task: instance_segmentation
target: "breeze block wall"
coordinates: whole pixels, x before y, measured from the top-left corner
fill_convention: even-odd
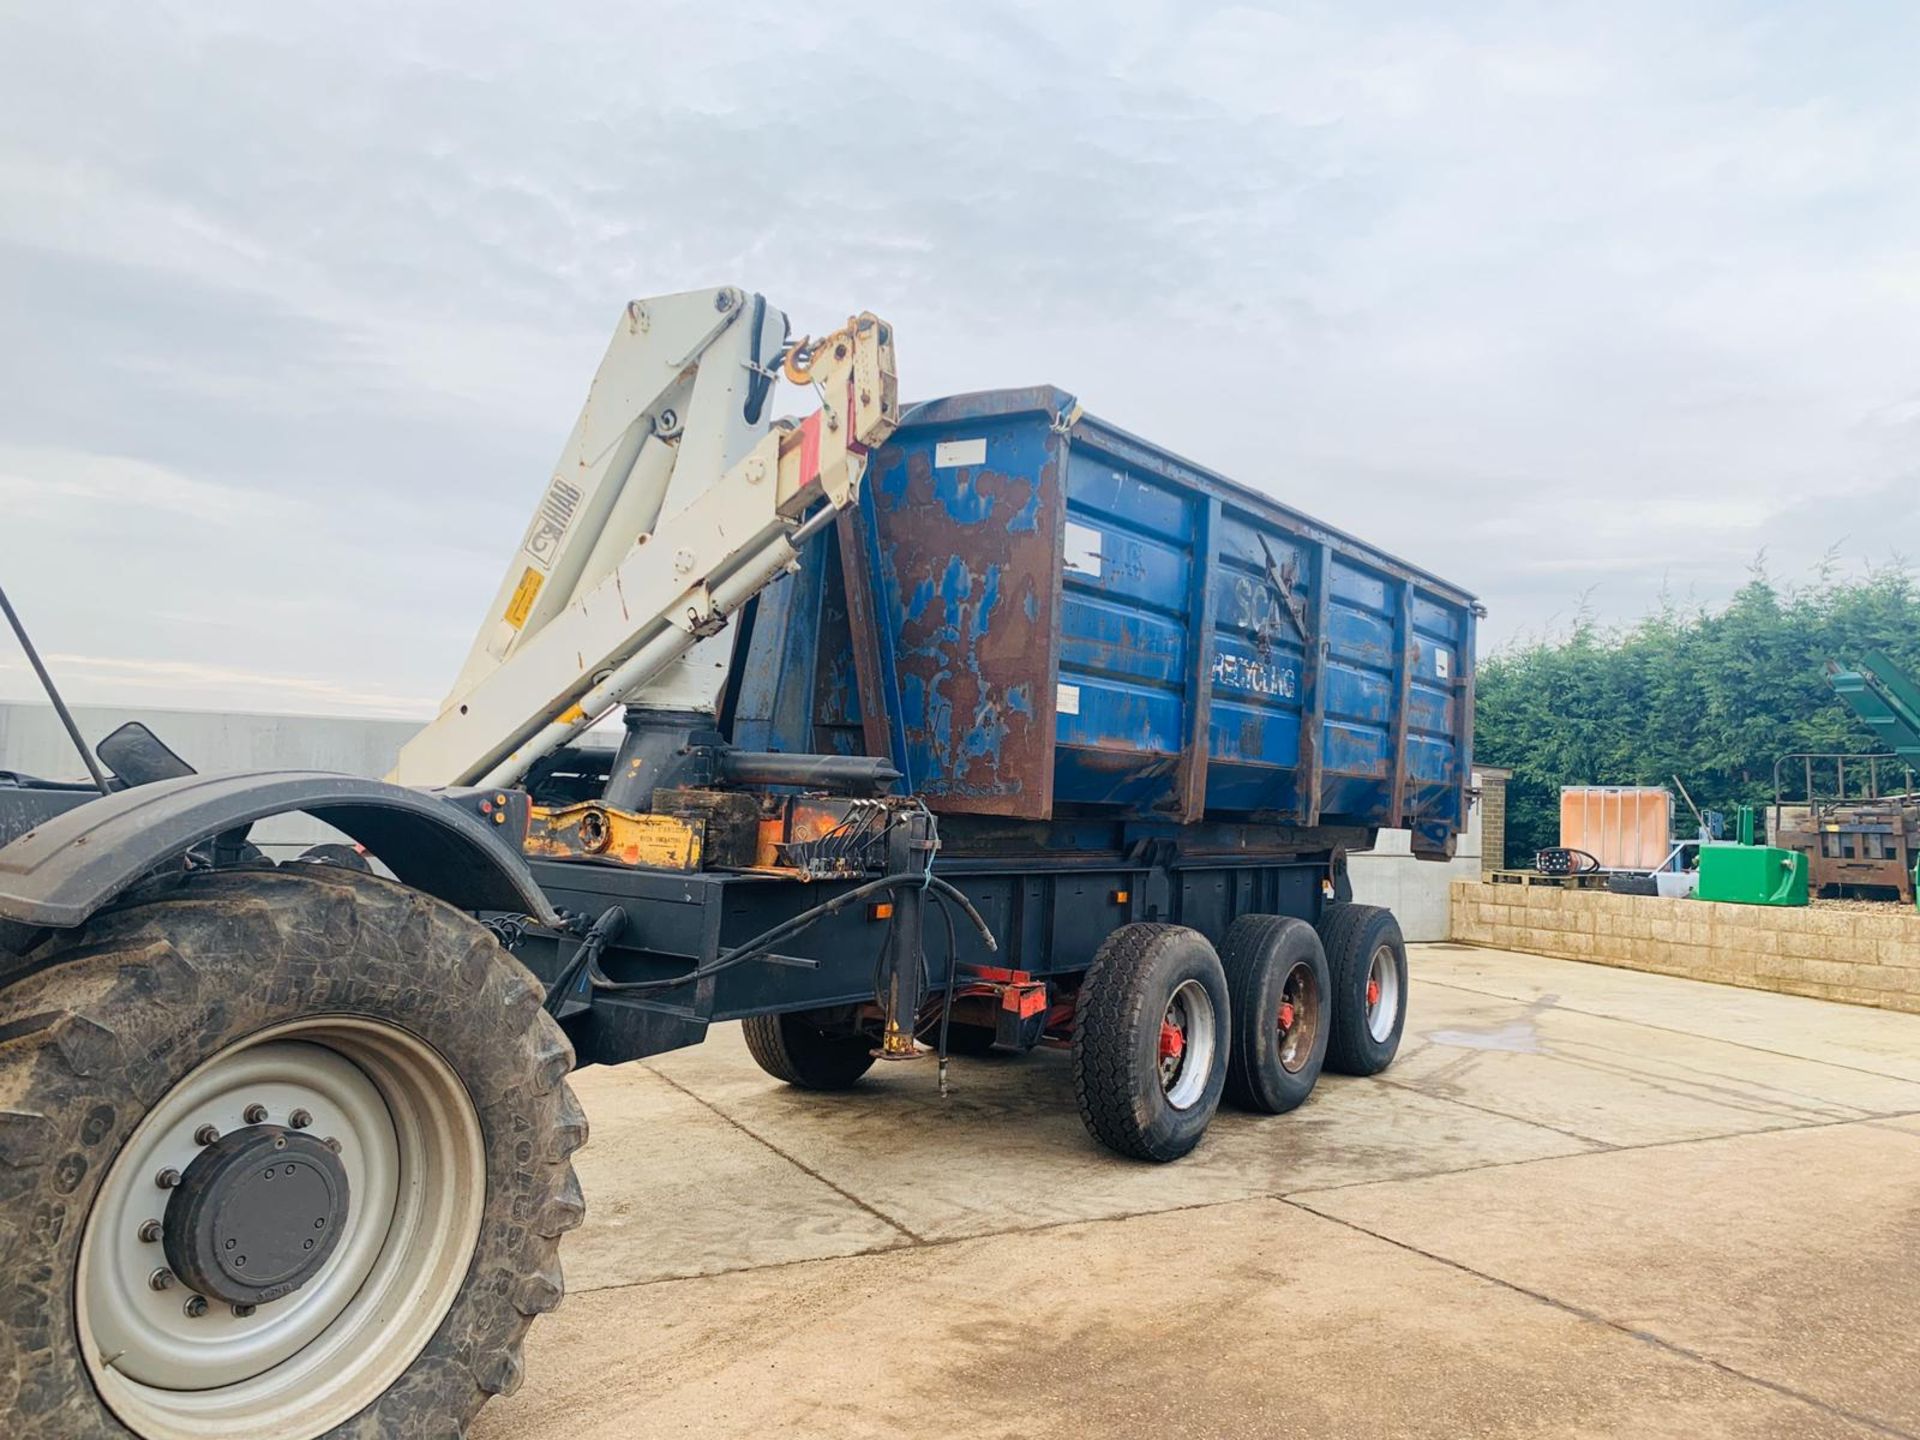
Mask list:
[[[1893,906],[1778,908],[1623,895],[1597,890],[1461,881],[1451,888],[1453,941],[1910,1012],[1920,1014],[1920,914]]]

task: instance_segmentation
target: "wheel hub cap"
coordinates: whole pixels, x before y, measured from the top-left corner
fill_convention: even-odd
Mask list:
[[[1183,1031],[1173,1023],[1163,1022],[1160,1036],[1159,1053],[1161,1060],[1178,1060],[1185,1051],[1185,1036]]]
[[[204,1148],[188,1167],[167,1203],[163,1224],[165,1251],[171,1270],[196,1293],[232,1305],[259,1305],[278,1300],[298,1289],[324,1266],[345,1230],[350,1194],[348,1175],[338,1156],[319,1138],[264,1123],[230,1133]]]
[[[1162,1018],[1156,1050],[1159,1078],[1168,1101],[1176,1110],[1189,1108],[1204,1096],[1214,1059],[1216,1026],[1212,1002],[1202,985],[1190,978],[1177,987]]]

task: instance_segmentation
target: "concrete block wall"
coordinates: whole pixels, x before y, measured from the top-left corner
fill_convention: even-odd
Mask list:
[[[1613,894],[1609,892],[1462,881],[1452,888],[1452,939],[1460,942],[1905,1011],[1920,1014],[1920,914],[1895,908],[1812,907],[1789,909]]]
[[[1372,850],[1349,854],[1348,863],[1355,901],[1384,907],[1393,911],[1407,940],[1419,942],[1444,941],[1449,937],[1451,921],[1450,889],[1453,882],[1482,873],[1482,831],[1485,797],[1490,793],[1488,776],[1476,769],[1473,782],[1481,797],[1471,806],[1466,829],[1459,835],[1454,859],[1442,862],[1415,858],[1411,850],[1411,833],[1405,830],[1381,830]],[[1494,771],[1503,793],[1505,771]]]
[[[1512,772],[1490,768],[1479,771],[1481,846],[1481,870],[1489,872],[1506,868],[1506,846],[1507,784]]]

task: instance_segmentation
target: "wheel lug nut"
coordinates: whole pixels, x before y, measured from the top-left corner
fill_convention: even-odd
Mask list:
[[[252,1304],[234,1304],[231,1308],[233,1315],[237,1318],[245,1319],[251,1317],[256,1311],[256,1306]]]
[[[266,1106],[255,1103],[247,1106],[244,1112],[244,1119],[249,1124],[260,1124],[265,1122],[268,1118],[269,1113]]]
[[[289,1116],[289,1126],[294,1129],[304,1129],[311,1124],[313,1118],[310,1112],[304,1109],[296,1109]]]
[[[176,1187],[181,1182],[181,1174],[179,1170],[172,1168],[164,1168],[155,1177],[155,1185],[162,1189],[170,1189]]]
[[[329,1150],[337,1154],[341,1151],[341,1143],[336,1137],[325,1137],[324,1143]]]
[[[175,1277],[169,1269],[162,1267],[154,1270],[148,1278],[149,1287],[156,1291],[163,1291],[171,1287],[175,1281]]]
[[[220,1138],[220,1131],[212,1124],[203,1124],[194,1132],[194,1138],[196,1143],[203,1146],[211,1145]]]
[[[160,1221],[156,1219],[149,1219],[142,1222],[137,1232],[138,1238],[142,1243],[156,1243],[162,1238],[162,1226]]]
[[[206,1314],[209,1307],[204,1297],[197,1295],[192,1295],[186,1300],[183,1306],[183,1312],[189,1318],[198,1318]]]

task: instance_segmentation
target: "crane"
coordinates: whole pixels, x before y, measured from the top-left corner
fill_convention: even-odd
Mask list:
[[[728,617],[797,561],[798,549],[856,498],[867,455],[891,434],[899,414],[891,326],[867,312],[819,340],[788,341],[788,320],[761,297],[725,287],[633,301],[626,307],[547,485],[440,714],[403,748],[390,779],[408,785],[503,787],[618,705],[712,718],[732,654]],[[813,389],[820,407],[802,420],[769,421],[767,407],[778,378]]]

